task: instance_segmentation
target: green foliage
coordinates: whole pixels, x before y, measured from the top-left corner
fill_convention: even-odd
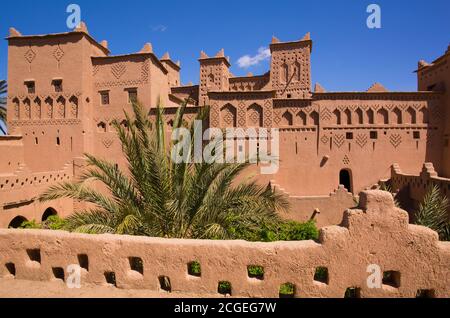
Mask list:
[[[248,271],[248,276],[252,278],[254,278],[263,279],[264,275],[264,268],[261,266],[253,265],[251,265],[247,267]]]
[[[219,293],[224,295],[228,294],[231,295],[231,283],[227,281],[220,281],[218,285],[218,291]]]
[[[201,274],[201,266],[199,262],[197,261],[193,261],[188,264],[188,273],[191,275],[196,276],[200,276]]]
[[[244,227],[239,224],[234,224],[229,227],[230,235],[236,239],[240,239],[250,241],[261,241],[265,242],[282,241],[318,240],[319,235],[319,231],[314,221],[310,219],[310,221],[303,223],[292,221],[282,221],[264,224],[262,224],[259,228],[251,227]]]
[[[166,140],[167,136],[165,128],[164,109],[160,104],[156,110],[156,118],[154,123],[150,123],[147,112],[137,103],[132,103],[133,115],[125,114],[128,127],[124,127],[117,120],[113,123],[122,146],[122,151],[128,163],[127,171],[122,171],[112,162],[86,154],[88,167],[78,181],[60,183],[51,187],[40,196],[40,201],[47,201],[62,198],[70,198],[87,203],[94,208],[78,211],[66,219],[68,229],[75,232],[94,233],[108,233],[178,238],[221,239],[234,238],[231,226],[238,226],[241,231],[248,231],[260,227],[264,224],[278,222],[277,211],[287,211],[288,203],[285,197],[268,187],[261,186],[254,182],[244,182],[236,185],[235,179],[251,164],[248,162],[236,164],[224,163],[192,163],[175,163],[171,158],[172,143]],[[186,102],[178,109],[173,125],[174,129],[182,126]],[[193,159],[194,138],[198,128],[189,123],[192,137],[190,151],[185,156]],[[109,191],[105,194],[91,187],[92,181],[96,181],[104,185]],[[199,112],[197,119],[204,120],[208,117],[208,108],[204,107]]]
[[[449,203],[447,196],[442,195],[440,190],[437,185],[433,185],[427,192],[424,198],[415,214],[415,224],[422,225],[430,228],[438,233],[441,240],[448,241],[450,240],[450,223],[448,215]]]
[[[64,230],[67,224],[67,221],[63,219],[56,215],[52,215],[48,217],[47,220],[42,223],[42,225],[44,229],[59,230]]]
[[[41,224],[38,223],[34,220],[30,221],[26,221],[22,222],[22,223],[19,227],[19,229],[40,229],[42,228]]]
[[[295,292],[295,285],[291,283],[288,282],[281,285],[279,291],[280,296],[294,296]]]

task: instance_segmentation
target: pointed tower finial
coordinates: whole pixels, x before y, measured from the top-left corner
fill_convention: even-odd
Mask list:
[[[106,40],[103,40],[103,42],[102,40],[100,44],[105,48],[108,49],[108,42]]]
[[[272,44],[276,43],[280,43],[280,41],[277,37],[273,36],[272,37],[272,41],[271,42]]]
[[[418,67],[419,69],[425,67],[429,66],[429,62],[428,64],[425,60],[420,60],[418,63]]]
[[[161,60],[170,60],[170,56],[168,52],[167,52],[162,56]]]
[[[201,51],[200,54],[200,59],[203,59],[208,58],[208,55],[203,51]]]
[[[318,83],[315,84],[314,92],[317,93],[324,93],[327,91]]]
[[[10,27],[9,30],[9,36],[12,37],[19,37],[23,35],[13,27]]]
[[[220,50],[219,51],[216,55],[216,57],[225,57],[224,49],[223,48]]]
[[[145,43],[145,44],[141,50],[140,53],[153,53],[153,49],[151,43]]]
[[[89,34],[87,26],[85,22],[81,21],[77,27],[76,26],[75,31],[79,32],[83,32],[87,34]]]
[[[181,62],[178,60],[176,63],[176,65],[180,67],[181,66]]]
[[[388,90],[381,84],[377,82],[378,83],[374,83],[367,91],[368,92],[387,92]]]
[[[311,40],[310,33],[309,31],[308,33],[306,33],[302,39],[299,41],[306,41]]]

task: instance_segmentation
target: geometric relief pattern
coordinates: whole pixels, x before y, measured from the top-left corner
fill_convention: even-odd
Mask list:
[[[334,136],[333,142],[339,149],[344,143],[345,139],[343,134],[338,134]]]
[[[268,128],[272,126],[272,106],[270,102],[268,101],[266,101],[264,105],[263,117],[264,119],[264,125],[267,129]]]
[[[247,110],[247,126],[254,127],[262,127],[263,125],[262,110],[261,106],[260,106],[256,104],[252,104]]]
[[[105,139],[102,141],[103,145],[107,148],[110,148],[112,145],[114,141],[114,140],[110,138],[111,139]]]
[[[395,147],[393,148],[397,148],[402,142],[402,139],[400,134],[392,134],[390,137],[390,143]]]
[[[246,123],[246,114],[245,103],[242,102],[238,104],[238,125],[241,127],[245,127]]]
[[[320,141],[324,144],[327,144],[329,141],[329,137],[325,135],[323,135],[320,140],[322,140]]]
[[[54,50],[53,55],[55,59],[59,62],[62,58],[64,55],[64,51],[60,48],[59,44],[58,47]]]
[[[34,59],[35,59],[36,55],[36,53],[30,48],[25,54],[24,56],[27,61],[31,64]]]
[[[221,121],[221,127],[236,127],[236,108],[229,104],[228,104],[223,107],[222,108],[220,113]]]
[[[346,154],[343,159],[343,163],[346,165],[348,165],[350,162],[350,160]]]
[[[126,67],[125,63],[121,62],[120,63],[114,64],[111,67],[111,72],[116,79],[120,79],[124,74],[126,71]]]
[[[126,65],[123,63],[114,64],[109,70],[117,80],[115,81],[96,82],[95,85],[98,88],[106,88],[122,86],[135,86],[149,83],[148,82],[149,78],[150,63],[149,60],[141,62],[141,67],[140,78],[138,79],[122,80],[118,80],[123,76],[126,71]],[[103,67],[99,67],[94,69],[96,73],[103,69]]]
[[[219,115],[220,117],[219,109],[216,103],[212,106],[210,119],[211,121],[212,127],[219,127]]]
[[[367,135],[363,134],[358,134],[356,137],[356,141],[357,145],[359,145],[362,149],[367,143]]]
[[[322,120],[326,121],[330,120],[332,115],[331,114],[330,110],[328,108],[324,108],[323,110],[322,108],[321,114],[321,118]]]
[[[278,125],[281,121],[281,115],[279,110],[275,110],[277,111],[274,111],[274,122]]]

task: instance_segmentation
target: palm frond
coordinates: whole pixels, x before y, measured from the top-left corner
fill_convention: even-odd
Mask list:
[[[67,219],[70,230],[87,233],[108,233],[185,238],[232,238],[230,227],[239,224],[241,228],[255,229],[263,224],[278,221],[277,211],[287,211],[288,203],[284,196],[267,187],[246,181],[235,185],[237,179],[249,165],[248,161],[238,164],[213,162],[196,162],[192,161],[176,164],[171,159],[172,142],[167,140],[164,124],[164,108],[159,102],[156,112],[155,120],[152,124],[140,103],[133,103],[133,114],[124,113],[128,127],[121,125],[115,120],[113,124],[122,146],[122,151],[127,163],[127,169],[122,171],[114,163],[89,154],[85,154],[88,167],[76,182],[59,184],[51,187],[40,196],[41,202],[66,197],[94,205],[93,210],[78,211]],[[186,108],[186,101],[177,111],[174,122],[174,129],[187,125],[183,118]],[[194,135],[202,133],[199,127],[192,123],[187,126],[191,134],[190,147],[188,158],[193,159]],[[197,120],[203,121],[208,117],[209,108],[205,107],[197,115]]]
[[[430,228],[437,232],[442,240],[450,240],[449,232],[450,224],[448,215],[449,203],[448,198],[442,194],[440,189],[437,185],[433,185],[427,192],[423,200],[420,204],[418,209],[415,214],[415,224],[422,225]]]

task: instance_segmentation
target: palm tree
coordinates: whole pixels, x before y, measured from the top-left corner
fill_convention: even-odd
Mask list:
[[[446,196],[443,196],[438,186],[435,185],[429,189],[415,214],[415,224],[426,226],[430,228],[438,233],[441,240],[450,241],[450,224],[448,214],[449,202]]]
[[[5,124],[6,120],[6,98],[2,95],[5,95],[7,92],[7,82],[4,80],[0,80],[0,121],[4,122]],[[1,125],[0,126],[0,130],[4,133],[6,133],[3,129]]]
[[[250,164],[208,163],[187,163],[175,164],[170,157],[170,150],[174,144],[168,144],[165,135],[163,108],[157,107],[155,123],[151,124],[141,106],[137,102],[133,107],[134,119],[125,113],[128,128],[114,120],[114,126],[121,142],[124,155],[128,163],[128,171],[122,171],[112,162],[86,154],[88,167],[78,182],[61,183],[52,187],[40,196],[40,200],[45,201],[68,197],[80,201],[90,203],[92,207],[83,211],[78,211],[68,218],[68,230],[87,233],[109,233],[180,238],[195,238],[216,239],[233,238],[232,230],[237,224],[250,230],[256,230],[264,224],[279,222],[276,211],[287,211],[288,204],[285,198],[272,190],[270,186],[265,187],[249,181],[234,185],[235,179]],[[176,112],[173,128],[184,126],[183,116],[186,106],[185,102]],[[104,194],[90,186],[92,181],[102,183],[108,190],[108,194]],[[206,108],[198,113],[197,119],[204,120],[209,112]],[[195,126],[190,124],[191,136],[195,134]]]

